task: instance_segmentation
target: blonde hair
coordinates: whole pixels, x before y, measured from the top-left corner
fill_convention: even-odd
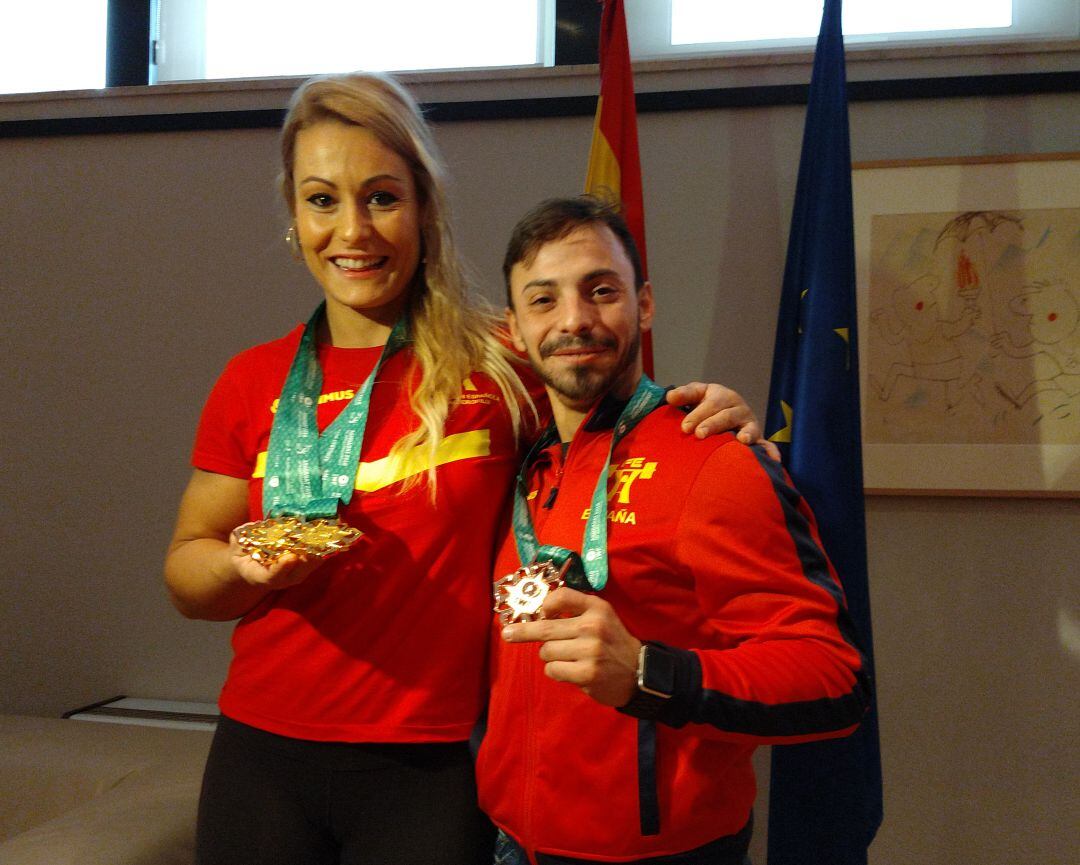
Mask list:
[[[490,309],[471,298],[452,237],[448,207],[444,192],[445,172],[429,129],[412,97],[391,77],[367,72],[315,77],[304,83],[292,96],[281,134],[283,172],[280,185],[291,214],[296,208],[293,168],[297,134],[306,127],[329,120],[362,127],[405,160],[411,169],[420,200],[422,262],[410,291],[406,311],[413,351],[421,375],[418,385],[410,391],[410,404],[421,425],[395,442],[390,457],[403,459],[413,448],[423,446],[429,458],[427,476],[434,497],[436,457],[449,411],[461,392],[464,380],[473,372],[485,373],[496,383],[508,408],[515,436],[519,434],[523,406],[536,411],[512,365],[516,359],[501,340],[502,320]],[[409,481],[415,483],[420,476],[413,474]]]

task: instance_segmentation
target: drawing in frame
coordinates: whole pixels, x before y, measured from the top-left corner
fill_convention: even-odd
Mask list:
[[[1080,497],[1080,153],[856,163],[853,174],[865,487],[868,493]]]

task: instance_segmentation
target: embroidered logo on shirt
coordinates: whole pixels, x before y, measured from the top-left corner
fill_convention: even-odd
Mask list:
[[[354,398],[356,391],[352,389],[345,389],[322,394],[319,396],[317,404],[321,405],[325,403],[341,401],[349,401]],[[280,400],[275,398],[270,406],[271,413],[276,413]]]
[[[608,522],[637,525],[637,513],[626,507],[618,507],[631,504],[631,490],[637,481],[651,479],[657,470],[658,463],[654,461],[648,463],[644,457],[634,457],[623,461],[620,465],[613,467],[609,470],[609,480],[608,501],[610,508],[608,512]],[[581,516],[584,521],[588,519],[591,508],[586,508]]]
[[[497,393],[490,393],[480,392],[471,377],[466,377],[462,385],[462,393],[458,396],[457,405],[493,404],[500,401],[500,395]]]

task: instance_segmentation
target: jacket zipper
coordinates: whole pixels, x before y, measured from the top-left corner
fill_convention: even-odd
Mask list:
[[[522,661],[528,678],[525,693],[526,706],[525,723],[526,758],[523,803],[526,853],[531,863],[535,863],[534,849],[535,845],[533,830],[534,822],[535,782],[540,746],[536,725],[537,703],[539,699],[538,677],[530,674],[533,663],[532,658],[522,653]],[[538,539],[553,510],[564,473],[569,449],[564,453],[561,445],[553,445],[551,458],[554,470],[554,481],[543,503],[533,516],[535,529]],[[541,521],[537,519],[544,510],[548,512]]]

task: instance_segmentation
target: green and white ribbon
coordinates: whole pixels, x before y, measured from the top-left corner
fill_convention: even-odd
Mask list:
[[[581,554],[563,547],[539,544],[528,507],[525,474],[535,454],[558,440],[554,427],[549,428],[531,450],[517,477],[514,495],[513,526],[518,554],[523,564],[539,561],[551,561],[559,570],[567,566],[564,578],[569,586],[583,590],[602,590],[606,584],[609,572],[607,542],[607,489],[612,455],[616,446],[640,421],[664,401],[665,390],[643,374],[634,393],[620,414],[615,426],[606,461],[593,493],[589,517],[586,523]]]
[[[306,325],[284,385],[271,431],[263,489],[264,517],[291,515],[305,520],[336,518],[339,504],[346,504],[351,500],[368,417],[371,392],[380,369],[387,360],[408,343],[407,328],[403,318],[396,323],[376,365],[357,393],[335,421],[320,435],[318,431],[316,412],[323,381],[315,344],[317,326],[325,310],[325,301],[316,310]]]

